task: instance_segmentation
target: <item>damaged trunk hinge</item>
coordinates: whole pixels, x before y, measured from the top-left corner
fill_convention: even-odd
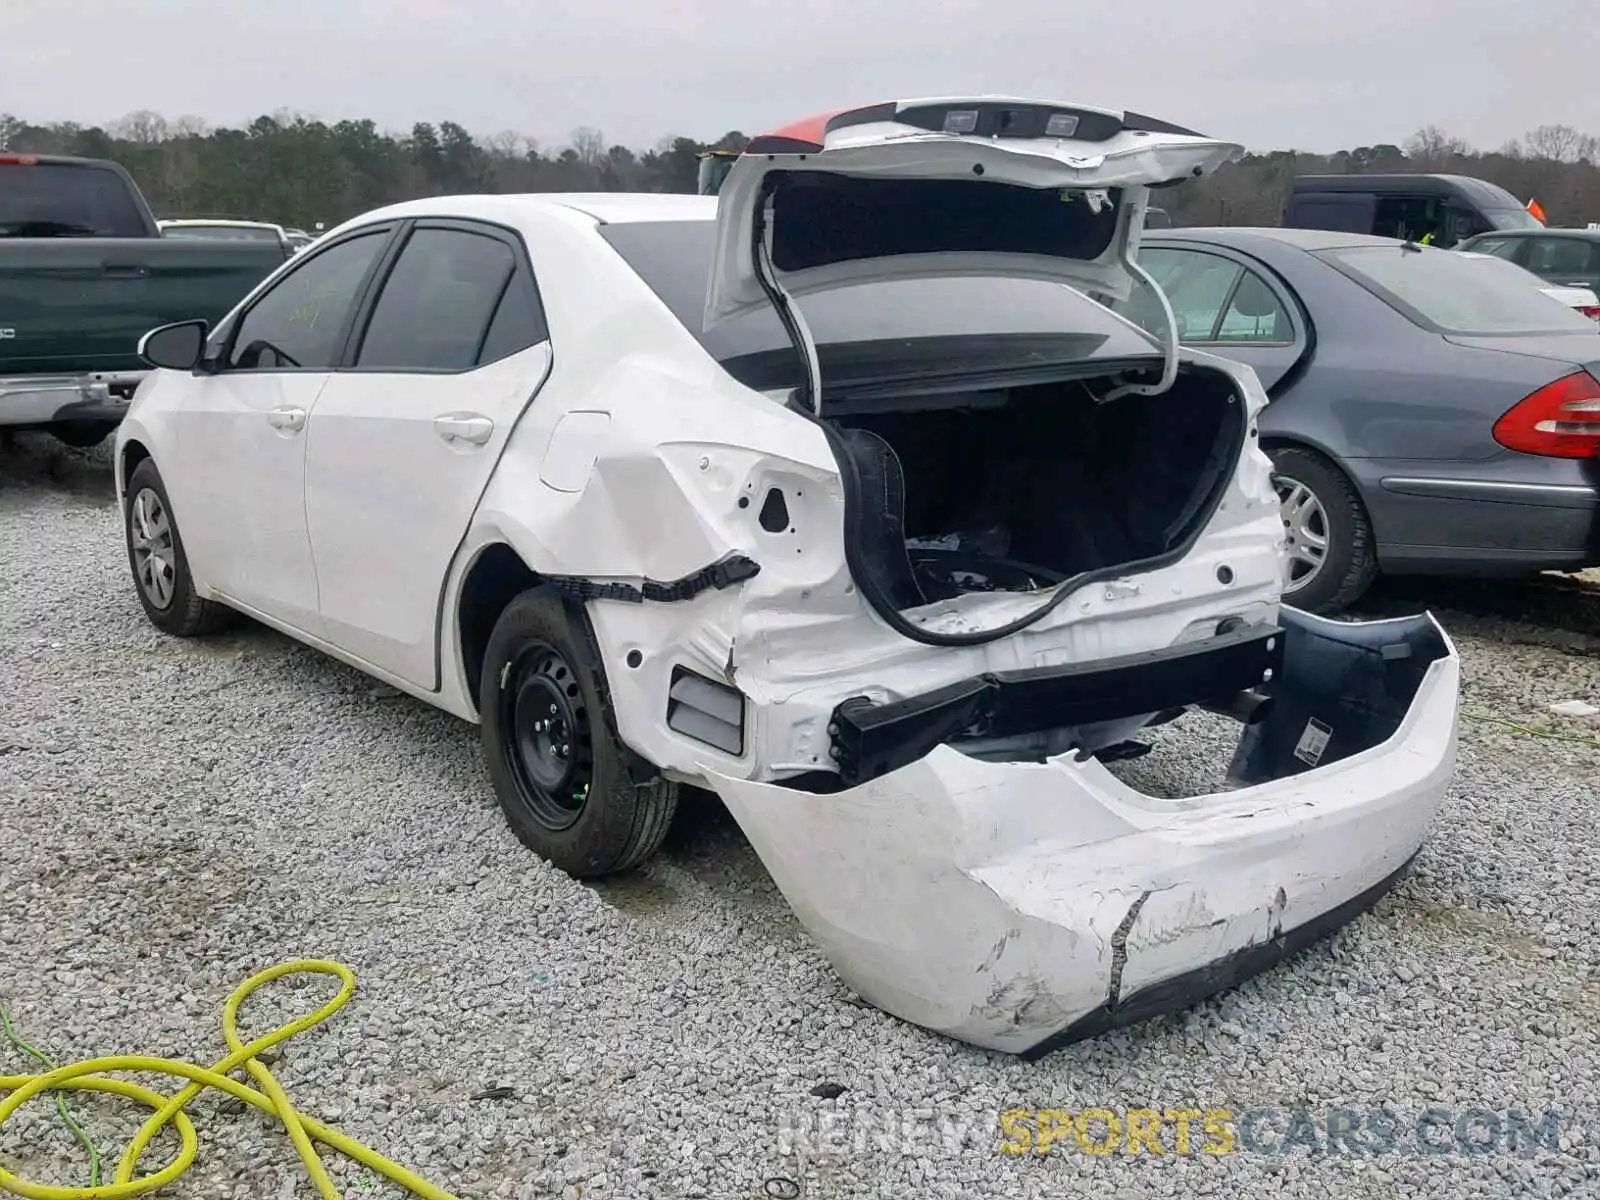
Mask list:
[[[1153,291],[1163,313],[1164,323],[1162,346],[1164,360],[1162,374],[1156,384],[1121,383],[1103,397],[1102,402],[1109,402],[1127,395],[1153,396],[1167,392],[1175,382],[1178,365],[1179,341],[1175,314],[1164,291],[1155,280],[1136,260],[1138,240],[1129,234],[1122,242],[1122,264],[1135,278]],[[1136,221],[1142,223],[1147,202],[1147,195],[1142,195],[1128,207],[1125,219],[1131,224]]]
[[[768,178],[756,205],[752,228],[753,254],[756,278],[776,312],[801,362],[804,381],[796,393],[795,401],[814,416],[821,416],[821,390],[820,365],[814,340],[796,303],[777,280],[772,260],[772,232],[771,209],[773,203],[774,181]]]

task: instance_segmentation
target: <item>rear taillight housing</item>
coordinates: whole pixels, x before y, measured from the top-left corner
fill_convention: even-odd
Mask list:
[[[28,154],[0,153],[0,165],[18,165],[27,166],[36,165],[38,161],[37,156]]]
[[[1577,458],[1600,457],[1600,379],[1581,369],[1536,390],[1499,418],[1493,428],[1493,436],[1500,445],[1515,451],[1548,457]]]
[[[1600,322],[1600,306],[1585,306],[1581,305],[1577,307],[1577,311],[1582,315]]]

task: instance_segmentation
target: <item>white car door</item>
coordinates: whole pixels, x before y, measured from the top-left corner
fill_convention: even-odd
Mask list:
[[[307,510],[325,636],[339,648],[416,685],[431,689],[438,686],[437,635],[438,606],[446,573],[513,426],[548,374],[552,354],[531,265],[518,237],[494,226],[443,220],[417,222],[355,332],[352,365],[332,375],[310,420],[306,482]]]
[[[167,456],[176,464],[170,475],[181,485],[185,536],[200,577],[228,599],[304,632],[319,635],[321,623],[304,500],[305,437],[308,419],[343,348],[358,298],[394,229],[393,225],[364,230],[305,257],[257,297],[224,334],[216,360],[195,379]]]

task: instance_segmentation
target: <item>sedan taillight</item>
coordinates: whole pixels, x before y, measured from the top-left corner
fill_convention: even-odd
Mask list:
[[[1499,418],[1493,428],[1493,436],[1500,445],[1515,451],[1548,457],[1577,458],[1600,457],[1600,382],[1586,370],[1578,370],[1536,390]]]
[[[1576,309],[1580,314],[1600,322],[1600,306],[1589,306],[1579,305]]]

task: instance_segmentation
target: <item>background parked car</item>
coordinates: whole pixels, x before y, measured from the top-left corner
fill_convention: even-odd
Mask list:
[[[274,223],[235,219],[191,218],[174,218],[158,221],[163,237],[184,239],[238,241],[262,241],[275,243],[281,247],[286,258],[296,252],[295,241],[284,227]]]
[[[1587,286],[1562,285],[1550,283],[1513,262],[1487,254],[1457,250],[1465,257],[1489,265],[1486,269],[1496,270],[1525,286],[1532,287],[1560,303],[1579,312],[1583,316],[1600,322],[1600,299],[1594,290]]]
[[[1286,591],[1296,605],[1329,613],[1357,600],[1379,573],[1510,575],[1600,564],[1600,379],[1600,326],[1458,253],[1356,234],[1280,229],[1176,229],[1145,237],[1139,259],[1168,293],[1183,342],[1255,366],[1272,401],[1261,416],[1260,438],[1274,461],[1288,544]],[[1147,289],[1141,289],[1117,309],[1148,329],[1159,329],[1162,313]]]
[[[1464,241],[1457,249],[1492,255],[1523,267],[1551,284],[1587,287],[1600,293],[1600,229],[1540,229],[1535,230],[1505,231],[1484,234]]]

